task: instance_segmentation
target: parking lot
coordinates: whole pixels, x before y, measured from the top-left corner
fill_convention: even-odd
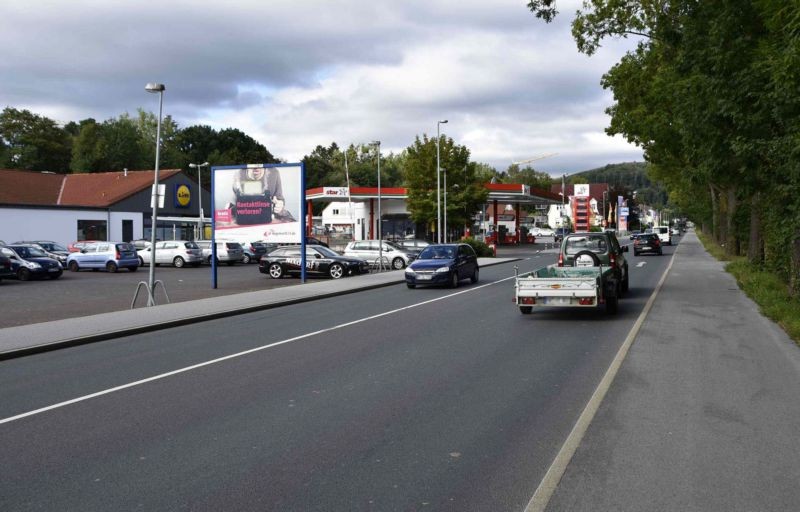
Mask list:
[[[144,266],[134,273],[122,269],[116,273],[97,271],[64,272],[61,278],[54,280],[37,280],[22,282],[12,279],[3,279],[0,283],[0,296],[3,300],[4,306],[0,315],[0,328],[129,309],[139,282],[147,282],[149,277],[149,266]],[[212,272],[210,266],[176,268],[167,266],[156,266],[155,279],[163,282],[171,302],[178,302],[292,285],[300,282],[297,278],[272,279],[259,272],[257,264],[239,264],[232,266],[222,265],[218,267],[218,289],[212,289]],[[137,307],[145,307],[147,298],[144,287],[137,300]],[[159,305],[166,301],[159,285],[156,295]]]

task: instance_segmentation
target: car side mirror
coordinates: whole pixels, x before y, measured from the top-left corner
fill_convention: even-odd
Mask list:
[[[79,251],[83,254],[84,254],[88,251],[86,249],[82,249]]]

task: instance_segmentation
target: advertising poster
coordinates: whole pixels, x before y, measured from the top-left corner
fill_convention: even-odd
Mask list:
[[[269,243],[301,243],[304,226],[303,217],[304,195],[303,165],[298,164],[251,164],[235,166],[212,167],[212,191],[214,239],[242,242],[263,241]]]

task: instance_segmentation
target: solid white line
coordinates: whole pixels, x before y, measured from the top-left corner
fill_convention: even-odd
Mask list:
[[[494,282],[472,287],[440,297],[370,316],[322,329],[244,351],[200,363],[143,379],[100,391],[6,418],[0,419],[0,425],[91,399],[165,378],[253,353],[315,336],[390,315],[398,313],[463,294],[479,290],[483,288],[507,281],[515,277],[511,276]]]
[[[674,261],[674,253],[667,267],[645,306],[608,369],[598,385],[577,421],[525,509],[525,512],[544,512],[566,469],[582,440],[624,360],[644,321],[652,308],[656,298],[664,283]]]

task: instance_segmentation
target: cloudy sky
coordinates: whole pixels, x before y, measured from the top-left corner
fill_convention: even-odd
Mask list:
[[[245,0],[226,2],[202,0],[94,0],[4,2],[0,12],[0,107],[25,108],[63,123],[93,117],[101,121],[141,107],[157,113],[159,99],[143,90],[147,82],[165,83],[164,110],[182,127],[203,123],[216,128],[236,127],[264,144],[272,154],[289,162],[297,161],[320,145],[358,143],[381,139],[383,152],[399,152],[424,133],[435,137],[438,120],[448,119],[441,132],[471,149],[472,159],[505,170],[511,162],[556,153],[531,165],[555,176],[619,162],[642,161],[641,151],[620,138],[609,138],[604,132],[609,120],[604,111],[614,99],[598,85],[601,77],[634,43],[614,40],[590,58],[578,53],[568,27],[579,2],[562,0],[558,5],[562,15],[550,26],[533,17],[523,0]]]

